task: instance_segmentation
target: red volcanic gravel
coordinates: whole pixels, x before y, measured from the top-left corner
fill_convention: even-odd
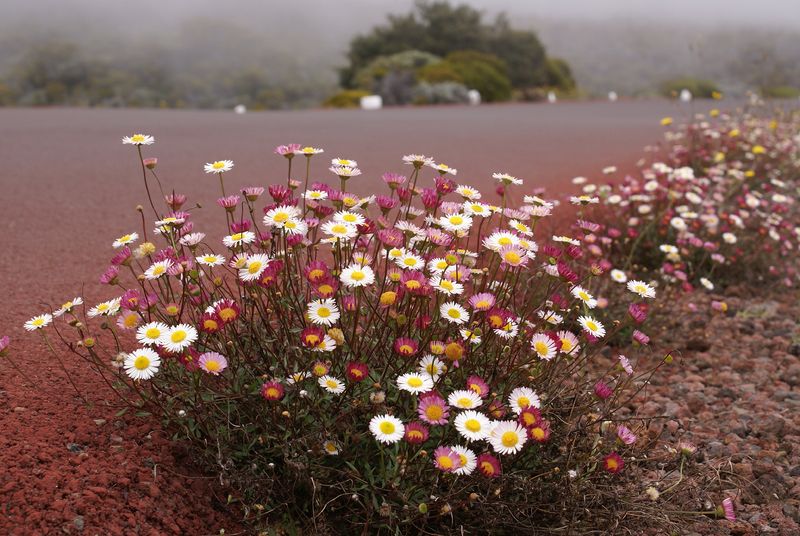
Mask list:
[[[4,360],[0,360],[0,450],[3,459],[0,474],[0,534],[218,534],[221,528],[229,534],[243,531],[237,511],[224,509],[225,497],[221,489],[173,445],[155,420],[115,415],[120,406],[96,375],[66,351],[54,358],[36,334],[27,334],[20,328],[26,319],[74,296],[83,296],[90,305],[111,295],[96,283],[110,256],[112,239],[139,227],[135,205],[145,202],[134,150],[121,146],[121,137],[138,131],[156,135],[156,144],[145,152],[159,158],[159,172],[165,182],[204,206],[214,204],[217,183],[201,172],[204,162],[229,157],[237,162],[228,187],[269,184],[284,179],[284,160],[272,154],[274,145],[296,141],[325,147],[325,157],[356,157],[366,175],[353,181],[359,191],[373,190],[380,171],[402,171],[400,155],[422,151],[460,169],[458,181],[485,186],[492,171],[504,171],[525,178],[529,187],[542,186],[564,191],[566,180],[577,174],[592,175],[607,164],[629,169],[642,154],[641,146],[660,137],[658,119],[665,115],[686,116],[693,110],[665,102],[619,102],[436,108],[380,111],[321,111],[258,113],[237,116],[228,112],[105,110],[0,110],[0,193],[0,251],[0,281],[5,291],[0,295],[0,335],[12,336],[11,358],[23,369],[30,383]],[[77,398],[59,365],[59,358],[89,405]],[[753,478],[760,478],[768,462],[752,460]],[[330,179],[322,161],[312,179]],[[201,225],[214,215],[199,215]],[[712,105],[699,103],[696,112]]]

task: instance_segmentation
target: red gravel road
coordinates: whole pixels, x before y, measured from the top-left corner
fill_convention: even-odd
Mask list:
[[[169,444],[157,425],[130,417],[115,418],[107,391],[83,364],[63,354],[68,372],[91,403],[88,407],[77,399],[53,357],[35,335],[26,335],[20,325],[46,306],[83,294],[89,303],[106,296],[95,282],[110,258],[112,238],[139,228],[134,206],[145,201],[133,149],[120,143],[121,136],[139,131],[156,135],[157,144],[146,149],[149,156],[159,156],[159,174],[167,183],[204,205],[212,205],[217,196],[216,181],[202,172],[204,162],[226,158],[237,162],[228,180],[229,192],[243,185],[262,185],[283,180],[286,164],[271,149],[280,143],[303,142],[327,149],[312,178],[329,178],[323,164],[335,155],[357,159],[365,175],[353,181],[362,192],[372,188],[382,171],[402,171],[400,156],[419,151],[460,169],[459,181],[485,186],[492,171],[505,171],[526,179],[526,186],[563,190],[574,175],[595,175],[603,166],[616,165],[628,170],[642,155],[643,146],[660,138],[659,119],[666,115],[687,118],[692,109],[667,102],[636,102],[390,109],[378,112],[320,111],[252,113],[240,116],[225,112],[49,109],[45,110],[0,110],[0,252],[0,333],[12,336],[12,355],[35,384],[31,386],[6,363],[0,362],[0,452],[4,453],[0,481],[0,534],[217,534],[223,527],[228,535],[242,531],[235,514],[226,512],[214,495],[214,484]],[[710,103],[696,103],[696,111],[710,109]]]

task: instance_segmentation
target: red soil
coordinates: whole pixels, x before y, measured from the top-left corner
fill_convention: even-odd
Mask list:
[[[325,147],[325,157],[356,157],[366,175],[353,181],[362,192],[373,189],[381,171],[401,171],[400,155],[420,151],[461,169],[458,180],[484,186],[492,171],[506,171],[526,179],[526,186],[565,190],[568,179],[580,173],[596,177],[599,169],[610,164],[629,169],[642,154],[642,145],[659,138],[658,119],[665,115],[686,116],[690,111],[665,102],[626,103],[579,103],[398,110],[377,112],[329,111],[251,114],[240,116],[225,112],[74,110],[0,110],[0,208],[4,217],[0,221],[0,280],[5,290],[0,297],[0,333],[12,336],[11,356],[33,382],[32,386],[5,361],[0,361],[0,452],[4,453],[0,481],[0,534],[217,534],[223,527],[228,535],[243,531],[235,511],[225,510],[215,496],[219,489],[171,443],[155,421],[115,416],[118,406],[95,374],[73,356],[61,353],[66,369],[90,404],[85,406],[72,390],[57,362],[36,335],[24,334],[22,323],[51,305],[82,294],[89,304],[110,295],[95,282],[109,260],[112,238],[140,228],[134,206],[145,201],[133,149],[121,146],[120,137],[139,130],[156,135],[157,145],[146,149],[147,156],[160,156],[159,173],[168,184],[204,205],[214,205],[217,183],[201,172],[203,162],[228,157],[237,162],[228,184],[230,192],[242,185],[262,185],[283,180],[286,164],[270,152],[279,143],[299,141]],[[328,179],[325,160],[317,163],[314,177]],[[218,211],[208,210],[197,218],[204,223]]]

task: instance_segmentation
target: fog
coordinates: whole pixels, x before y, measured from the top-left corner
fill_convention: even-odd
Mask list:
[[[475,0],[462,2],[486,11],[487,19],[506,11],[514,27],[536,30],[549,53],[569,61],[580,87],[589,94],[600,94],[613,89],[629,94],[647,93],[668,77],[689,76],[712,78],[729,91],[745,91],[762,77],[779,77],[776,83],[800,83],[800,10],[796,0],[763,0],[759,2],[732,0]],[[13,65],[29,42],[56,38],[74,41],[103,55],[119,49],[147,50],[150,45],[197,47],[199,63],[206,56],[216,71],[224,60],[233,65],[253,58],[267,66],[271,76],[301,78],[332,89],[336,83],[336,67],[342,66],[349,39],[384,21],[388,13],[405,13],[413,7],[413,0],[317,0],[293,2],[254,0],[139,0],[133,3],[104,0],[3,0],[0,4],[0,71]]]

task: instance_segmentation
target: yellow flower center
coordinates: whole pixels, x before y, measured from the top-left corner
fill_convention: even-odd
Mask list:
[[[465,423],[465,428],[471,432],[476,433],[474,432],[479,432],[481,428],[480,422],[476,419],[468,419]]]
[[[160,337],[161,333],[159,329],[154,327],[150,327],[152,328],[147,329],[145,333],[145,336],[149,339],[156,339]]]
[[[351,276],[352,279],[356,281],[360,281],[364,279],[366,276],[364,272],[360,271],[354,271]]]
[[[513,242],[511,238],[505,236],[498,239],[498,244],[502,246],[511,245]]]
[[[464,221],[462,217],[460,216],[451,216],[449,219],[450,223],[454,225],[461,225]]]
[[[437,459],[439,466],[445,469],[450,469],[452,468],[454,464],[452,458],[448,456],[439,456]]]
[[[425,413],[427,418],[432,421],[437,421],[441,419],[443,415],[443,410],[441,406],[437,405],[431,405],[426,408]]]
[[[403,262],[405,265],[410,267],[416,265],[417,263],[416,259],[412,258],[414,257],[411,257],[404,259]]]
[[[219,311],[219,316],[225,323],[235,318],[236,314],[235,310],[231,308],[224,308]]]
[[[549,349],[547,345],[547,344],[542,341],[537,341],[534,345],[535,351],[541,356],[547,355]]]
[[[530,405],[530,401],[528,397],[524,396],[520,396],[517,401],[518,406],[521,408],[526,408]]]
[[[410,290],[415,290],[420,288],[421,286],[420,282],[416,280],[410,280],[405,283],[406,288]]]
[[[421,387],[423,385],[423,381],[421,378],[417,377],[410,377],[407,382],[410,387],[417,388]]]
[[[346,226],[342,224],[338,224],[331,227],[332,234],[346,234],[347,230]]]
[[[327,380],[326,381],[326,386],[330,389],[337,389],[339,386],[338,382],[334,380],[330,379],[329,379]]]
[[[331,315],[331,311],[329,308],[325,307],[320,307],[317,311],[317,315],[322,318],[326,318],[330,316]]]
[[[135,314],[131,314],[125,317],[124,318],[124,325],[129,328],[134,327],[137,323],[137,317]]]
[[[144,135],[138,134],[131,136],[131,140],[136,143],[142,143],[146,140],[145,139]]]
[[[465,466],[468,462],[468,457],[467,459],[466,455],[459,453],[459,457],[461,465],[461,466]]]
[[[516,264],[520,262],[521,261],[521,257],[517,252],[513,251],[509,251],[505,253],[504,258],[508,263],[512,264]]]
[[[232,235],[231,234],[231,238],[234,242],[239,241],[243,239],[244,235],[243,233],[236,233]]]
[[[569,353],[573,348],[573,345],[571,341],[567,339],[562,338],[563,339],[560,339],[561,343],[562,351]]]
[[[327,284],[323,284],[318,287],[318,291],[322,294],[327,295],[331,294],[333,292],[333,288],[331,285]]]
[[[510,448],[515,446],[519,442],[519,438],[517,433],[513,431],[508,431],[502,434],[501,441],[504,447]]]
[[[249,265],[247,269],[250,275],[251,274],[255,274],[259,272],[263,264],[261,261],[252,261]]]
[[[535,439],[540,440],[544,438],[545,437],[545,433],[543,429],[539,427],[537,427],[532,430],[532,434]]]
[[[447,313],[450,318],[456,319],[460,318],[461,314],[459,310],[455,308],[450,308]]]
[[[221,169],[225,167],[225,163],[221,161],[217,161],[212,164],[212,167],[215,169]]]
[[[150,360],[147,356],[143,355],[138,355],[134,362],[134,367],[139,370],[146,370],[150,364]]]
[[[485,473],[489,474],[493,474],[494,472],[494,467],[490,462],[486,461],[485,461],[481,463],[481,470]]]
[[[205,367],[207,371],[211,372],[215,372],[219,370],[220,369],[220,365],[217,361],[211,360],[205,362]]]
[[[592,321],[588,321],[586,324],[588,328],[592,331],[596,331],[598,328],[597,324],[596,323]]]
[[[273,398],[277,398],[279,395],[279,391],[277,388],[273,387],[269,387],[266,392],[267,396]]]
[[[457,400],[457,405],[460,407],[467,408],[471,406],[472,405],[472,401],[471,399],[466,397],[461,398]]]
[[[395,431],[395,424],[389,421],[384,421],[379,425],[380,430],[383,434],[388,435],[393,434]]]
[[[591,298],[587,293],[583,291],[579,291],[578,294],[579,298],[583,300],[584,301],[589,301]]]
[[[171,337],[171,341],[175,343],[179,343],[185,340],[187,335],[185,331],[181,330],[177,330],[172,333],[170,339]]]
[[[288,220],[289,219],[289,215],[287,213],[283,212],[279,212],[274,215],[273,219],[275,222],[282,223]]]

